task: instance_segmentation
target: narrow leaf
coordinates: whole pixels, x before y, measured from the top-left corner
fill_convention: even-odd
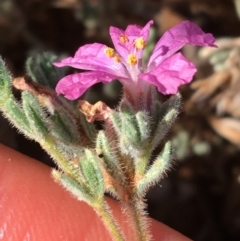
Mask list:
[[[82,159],[80,162],[81,168],[86,180],[86,181],[90,187],[92,192],[92,194],[94,194],[96,198],[99,198],[103,196],[104,194],[104,182],[100,167],[97,161],[98,156],[97,158],[89,149],[85,149],[85,155],[86,159]]]
[[[123,173],[119,162],[119,158],[115,155],[115,151],[113,150],[112,149],[109,141],[104,131],[99,131],[96,142],[96,150],[99,156],[103,161],[105,165],[105,167],[109,174],[116,180],[119,180],[124,186],[124,173]]]
[[[153,162],[149,169],[139,181],[138,180],[137,187],[137,192],[141,195],[143,196],[149,188],[158,182],[163,176],[170,166],[170,162],[172,157],[172,147],[171,142],[167,142],[164,147],[162,151],[156,158]]]
[[[180,104],[180,100],[181,100],[179,95],[176,95],[167,105],[169,106],[163,118],[159,121],[157,126],[152,135],[153,136],[151,144],[151,149],[154,150],[160,143],[169,130],[171,126],[176,119],[178,115],[179,111]]]
[[[92,194],[91,189],[86,186],[83,182],[80,183],[75,180],[69,176],[65,174],[63,174],[55,169],[52,170],[52,175],[54,179],[57,183],[59,183],[68,191],[80,201],[84,201],[90,205],[93,202],[94,198]]]
[[[0,105],[4,105],[6,100],[12,97],[11,88],[11,79],[12,79],[10,74],[7,69],[5,65],[5,63],[1,57],[0,58]]]
[[[29,92],[26,91],[22,92],[22,103],[24,112],[32,131],[34,132],[35,136],[35,140],[37,140],[40,144],[46,137],[49,133],[50,133],[47,126],[47,119],[44,110],[42,109],[35,96],[34,96]]]

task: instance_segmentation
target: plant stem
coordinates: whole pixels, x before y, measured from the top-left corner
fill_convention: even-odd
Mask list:
[[[109,208],[105,200],[101,200],[103,201],[98,201],[97,204],[92,206],[97,213],[100,217],[105,226],[109,233],[113,241],[126,241],[126,240],[120,229]]]
[[[132,201],[124,202],[125,203],[121,202],[123,209],[128,217],[129,225],[129,226],[133,227],[133,231],[135,232],[135,240],[138,241],[149,241],[151,240],[151,236],[149,232],[149,227],[147,217],[147,215],[144,210],[144,203],[142,199],[140,198],[134,198]]]

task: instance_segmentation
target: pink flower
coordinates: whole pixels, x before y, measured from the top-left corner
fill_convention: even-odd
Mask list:
[[[99,82],[108,83],[114,79],[118,79],[127,90],[134,95],[135,94],[146,91],[150,85],[155,85],[161,94],[176,94],[179,86],[188,83],[192,80],[193,76],[196,71],[194,64],[186,59],[181,53],[175,53],[179,50],[186,44],[217,47],[213,44],[215,40],[212,34],[206,34],[196,25],[188,21],[182,22],[169,30],[159,39],[147,64],[143,67],[142,59],[143,51],[148,40],[150,28],[154,21],[149,21],[143,28],[135,25],[129,25],[125,31],[114,27],[110,27],[110,33],[115,49],[110,48],[105,45],[97,43],[85,45],[79,48],[73,57],[66,58],[59,62],[53,64],[59,67],[67,66],[90,71],[69,75],[61,79],[57,85],[56,90],[58,94],[63,94],[67,98],[71,100],[75,99],[82,95],[89,87]]]

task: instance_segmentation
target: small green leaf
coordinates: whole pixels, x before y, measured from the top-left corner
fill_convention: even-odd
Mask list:
[[[112,111],[110,115],[110,118],[113,126],[116,132],[117,133],[121,132],[121,119],[118,112],[114,111]]]
[[[126,99],[121,102],[119,109],[119,111],[117,114],[113,112],[111,118],[117,134],[120,138],[126,140],[126,142],[131,143],[132,148],[133,147],[139,147],[139,145],[141,141],[140,132],[134,109],[130,102],[129,103]]]
[[[50,131],[48,128],[47,120],[46,115],[44,111],[41,107],[35,96],[30,93],[30,92],[25,91],[23,92],[22,93],[22,103],[24,112],[30,126],[35,136],[35,140],[36,140],[41,143],[45,139],[48,134],[49,136]]]
[[[5,65],[5,63],[1,57],[0,58],[0,106],[4,106],[5,103],[7,99],[12,98],[11,87],[11,80],[12,78]]]
[[[55,89],[55,87],[57,83],[58,80],[65,76],[66,68],[58,68],[53,65],[53,62],[57,62],[60,58],[55,55],[54,54],[49,52],[44,52],[46,53],[36,54],[32,57],[28,58],[26,62],[26,68],[27,72],[33,80],[41,85],[50,87],[51,89]]]
[[[81,124],[82,130],[85,135],[86,136],[87,136],[90,142],[93,143],[94,143],[95,140],[97,135],[97,130],[94,125],[95,124],[87,122],[85,115],[81,113],[78,113],[79,123]]]
[[[12,98],[13,99],[8,99],[5,104],[5,114],[6,116],[12,124],[27,136],[32,139],[32,135],[30,126],[21,106],[21,105]]]
[[[114,179],[120,181],[120,183],[124,185],[124,174],[122,171],[121,166],[119,162],[119,159],[116,154],[115,156],[115,151],[112,150],[110,143],[104,131],[99,131],[96,142],[96,150],[99,156],[104,163],[107,171]]]
[[[172,155],[172,146],[170,141],[165,144],[165,145],[162,151],[156,158],[153,162],[149,169],[139,181],[137,184],[137,192],[141,195],[143,196],[149,188],[155,184],[162,178],[164,174],[169,168],[171,163]]]
[[[77,129],[76,125],[73,121],[67,114],[68,113],[62,113],[61,111],[55,110],[52,116],[48,118],[50,118],[51,119],[52,125],[51,131],[52,135],[60,141],[67,143],[77,142],[77,140],[79,137],[78,133],[77,132],[73,133],[74,132],[72,131]]]
[[[55,169],[52,170],[52,175],[55,181],[59,183],[71,193],[80,201],[84,201],[88,203],[90,205],[95,200],[94,196],[93,196],[90,188],[86,186],[83,182],[80,183],[78,182],[70,176],[65,174],[63,174]]]
[[[134,115],[135,111],[134,112],[134,107],[132,105],[127,99],[123,99],[120,104],[119,107],[119,112],[128,114],[129,115]]]
[[[168,101],[167,104],[168,108],[165,113],[164,117],[159,121],[157,126],[156,129],[152,129],[152,136],[151,149],[154,150],[160,143],[169,130],[172,124],[176,119],[178,115],[179,111],[180,103],[181,100],[180,95],[177,95],[173,97],[175,98],[169,98],[172,99]],[[158,111],[162,112],[161,109]],[[162,107],[165,109],[165,106]]]
[[[152,121],[152,125],[151,127],[152,133],[155,133],[158,126],[159,122],[166,114],[169,110],[170,109],[174,108],[178,110],[180,106],[181,102],[181,98],[180,94],[176,94],[175,96],[171,96],[168,100],[163,103],[157,100],[154,101],[151,107],[151,111],[150,114]]]
[[[99,198],[103,196],[104,194],[104,181],[100,167],[97,160],[99,158],[95,156],[91,150],[87,149],[85,149],[85,157],[87,158],[80,160],[81,169],[86,180],[86,181],[90,187],[92,192],[92,194],[94,194],[96,198]]]
[[[150,119],[148,114],[142,111],[138,112],[137,111],[136,118],[137,122],[139,131],[140,133],[140,141],[144,143],[142,144],[147,144],[146,142],[150,135]]]

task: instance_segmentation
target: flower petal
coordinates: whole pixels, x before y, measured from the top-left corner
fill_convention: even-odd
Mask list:
[[[128,36],[135,37],[135,38],[138,37],[142,37],[147,41],[149,37],[150,28],[153,23],[153,20],[151,20],[143,27],[142,27],[135,25],[130,25],[126,28],[125,32]]]
[[[128,75],[125,68],[121,63],[117,62],[112,58],[108,57],[105,53],[105,48],[106,50],[107,46],[102,44],[95,43],[93,44],[88,44],[83,46],[78,49],[73,58],[69,57],[64,59],[60,62],[55,62],[54,65],[58,67],[69,66],[79,69],[90,70],[94,70],[116,75],[119,77],[124,77],[124,78],[128,77]]]
[[[176,94],[179,86],[185,84],[189,83],[192,79],[196,71],[196,69],[193,63],[189,61],[180,53],[179,53],[170,57],[161,63],[160,63],[158,67],[151,71],[147,73],[139,75],[139,79],[141,79],[149,82],[156,86],[161,93],[164,94]]]
[[[121,29],[111,26],[109,32],[113,43],[115,48],[122,57],[122,58],[126,59],[129,53],[133,53],[134,49],[133,51],[134,42],[137,38],[142,37],[143,37],[146,43],[149,37],[150,27],[153,23],[152,19],[143,27],[142,27],[135,25],[128,25],[128,26],[125,31]],[[128,42],[124,44],[120,42],[120,36],[122,35],[126,35],[128,39]],[[142,51],[138,51],[138,58],[141,58],[142,54]]]
[[[69,75],[61,79],[58,83],[56,87],[56,92],[59,94],[63,94],[67,99],[72,100],[76,99],[82,95],[88,88],[95,84],[100,82],[107,83],[116,78],[115,77],[114,75],[110,75],[103,72],[86,72],[82,73]]]
[[[149,60],[148,69],[155,68],[153,67],[159,64],[159,63],[170,56],[174,53],[179,50],[186,44],[196,45],[201,46],[206,46],[217,47],[214,43],[215,40],[212,34],[209,33],[207,34],[202,31],[200,27],[199,27],[195,24],[189,21],[183,21],[183,22],[177,25],[169,30],[165,32],[158,42],[155,47],[152,55]]]

